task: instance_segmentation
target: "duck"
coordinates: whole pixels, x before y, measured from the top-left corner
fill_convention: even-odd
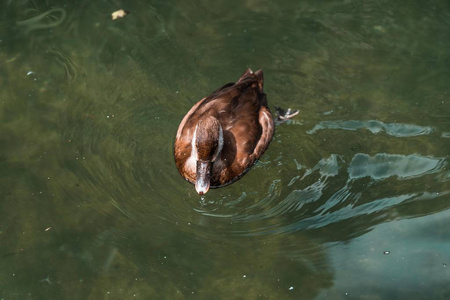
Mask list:
[[[177,131],[174,146],[174,154],[175,162],[179,172],[183,178],[194,185],[198,195],[205,195],[210,188],[217,188],[226,186],[236,181],[246,174],[267,149],[274,135],[275,123],[268,105],[267,97],[263,90],[264,78],[262,69],[253,72],[249,67],[236,82],[226,84],[198,102],[190,109],[181,121]],[[277,118],[282,121],[296,114],[289,110],[290,115]]]

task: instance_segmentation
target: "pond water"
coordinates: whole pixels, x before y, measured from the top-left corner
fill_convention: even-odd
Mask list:
[[[450,1],[441,1],[319,1],[128,1],[121,7],[118,1],[4,1],[0,6],[0,191],[0,299],[421,299],[450,299]],[[229,186],[211,191],[203,198],[179,175],[173,160],[173,143],[178,124],[192,105],[220,86],[236,80],[246,68],[263,69],[269,105],[300,109],[299,116],[277,127],[274,139],[263,157],[244,178]],[[131,13],[113,22],[110,13],[123,7]]]

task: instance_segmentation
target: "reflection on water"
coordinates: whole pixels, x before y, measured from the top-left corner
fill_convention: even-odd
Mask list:
[[[428,216],[411,219],[397,220],[379,225],[372,231],[345,244],[336,245],[331,258],[331,262],[335,267],[337,271],[336,281],[333,287],[323,292],[320,298],[340,298],[340,290],[355,291],[362,287],[362,295],[380,294],[380,298],[389,298],[393,295],[408,295],[412,298],[420,299],[427,298],[428,292],[421,279],[417,277],[417,273],[413,271],[405,271],[397,272],[393,270],[410,270],[423,269],[422,275],[430,279],[434,284],[435,295],[437,299],[445,299],[449,294],[448,281],[450,277],[448,273],[448,252],[450,248],[448,231],[443,228],[448,227],[449,210],[437,213],[435,218],[431,221]],[[382,290],[367,281],[367,277],[384,282]],[[418,248],[418,238],[423,246]],[[389,255],[379,254],[389,250]],[[418,232],[425,233],[418,236]]]
[[[288,1],[281,5],[272,1],[216,2],[159,2],[127,1],[128,17],[112,22],[110,13],[120,8],[109,1],[3,1],[0,11],[0,165],[0,299],[221,299],[240,298],[295,299],[332,298],[409,299],[421,294],[434,299],[450,298],[448,211],[450,207],[449,136],[449,34],[447,1],[435,1],[427,5],[398,2],[308,2]],[[214,190],[200,198],[190,184],[181,179],[172,159],[173,139],[180,120],[195,102],[219,86],[234,79],[248,67],[264,69],[269,104],[301,110],[294,120],[278,127],[268,151],[244,178],[225,188]]]
[[[425,135],[429,134],[434,130],[430,127],[426,126],[421,126],[409,124],[389,123],[384,123],[376,120],[364,121],[359,121],[353,120],[345,121],[341,120],[339,121],[323,121],[318,124],[312,129],[307,132],[310,134],[312,134],[319,130],[330,129],[354,130],[361,129],[366,129],[375,134],[380,132],[384,130],[386,134],[398,137],[409,137],[421,135]]]
[[[268,227],[257,227],[250,229],[241,229],[232,231],[231,234],[248,236],[285,233],[307,229],[318,228],[338,223],[348,219],[384,211],[406,201],[420,201],[445,197],[450,191],[430,192],[423,190],[417,192],[373,199],[367,202],[368,193],[364,190],[375,186],[381,180],[390,180],[391,183],[400,180],[410,179],[437,173],[446,174],[447,158],[436,158],[422,157],[418,155],[398,155],[379,153],[372,157],[366,154],[357,153],[345,169],[342,162],[338,164],[339,157],[334,154],[328,158],[320,160],[312,169],[306,170],[302,178],[318,173],[312,184],[300,189],[293,189],[282,201],[276,201],[271,193],[256,204],[246,207],[235,215],[222,215],[216,206],[214,211],[196,210],[207,216],[223,218],[227,217],[236,222],[244,222],[246,227],[249,222],[256,222],[266,219],[275,219],[283,214],[296,215],[288,219],[293,223],[287,224],[286,219],[281,219],[279,224],[273,223]],[[339,168],[343,173],[340,178],[348,177],[343,186],[331,195],[328,190],[338,188],[332,179],[339,174]],[[359,188],[359,181],[369,176],[371,181],[365,181],[365,189]],[[312,210],[315,215],[311,216],[302,212]],[[434,176],[435,180],[440,177]],[[390,179],[393,175],[397,177]],[[312,204],[316,202],[321,205]]]
[[[372,157],[365,154],[358,154],[354,156],[348,168],[348,171],[350,179],[356,179],[369,176],[375,180],[387,178],[391,176],[396,176],[402,179],[434,173],[441,171],[446,165],[447,159],[441,158],[442,159],[423,157],[416,155],[408,155],[408,156],[379,153]]]

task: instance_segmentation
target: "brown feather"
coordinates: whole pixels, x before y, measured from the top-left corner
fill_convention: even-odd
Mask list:
[[[177,167],[183,177],[194,184],[195,180],[195,169],[190,158],[192,149],[191,143],[196,126],[199,121],[209,116],[216,118],[222,127],[224,142],[220,158],[213,165],[211,180],[211,188],[218,187],[232,183],[244,175],[258,158],[259,159],[267,148],[273,136],[274,130],[274,123],[268,107],[266,96],[263,92],[263,73],[261,69],[254,73],[248,68],[235,84],[229,83],[220,88],[207,97],[195,104],[182,120],[178,129],[174,147],[174,154]]]

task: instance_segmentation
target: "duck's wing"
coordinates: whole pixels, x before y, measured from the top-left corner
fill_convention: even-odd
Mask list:
[[[261,127],[261,135],[256,145],[252,154],[254,160],[259,159],[265,151],[270,143],[273,137],[275,125],[271,113],[267,107],[262,106],[259,112],[259,116],[258,120]]]
[[[260,104],[267,101],[265,95],[259,93],[253,89],[248,89],[236,99],[236,107],[232,103],[228,107],[229,111],[219,114],[222,126],[224,130],[224,139],[225,141],[220,162],[214,164],[214,176],[211,187],[223,186],[231,183],[239,179],[248,171],[255,161],[260,158],[269,145],[274,133],[274,122],[271,114],[269,108]]]
[[[254,162],[260,158],[268,147],[272,139],[274,132],[274,122],[271,114],[268,108],[262,106],[259,111],[254,117],[254,122],[249,118],[245,120],[241,120],[229,128],[224,130],[224,135],[225,141],[220,162],[214,165],[214,175],[211,184],[211,188],[214,188],[231,184],[246,174],[250,169]]]

